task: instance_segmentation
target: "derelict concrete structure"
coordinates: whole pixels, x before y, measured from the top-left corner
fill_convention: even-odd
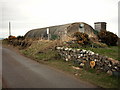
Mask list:
[[[99,32],[102,30],[106,30],[106,24],[108,23],[104,22],[96,22],[95,24],[94,22],[95,30],[97,30]]]
[[[75,22],[77,23],[73,23],[61,25],[48,27],[35,29],[29,31],[25,34],[25,38],[31,38],[40,39],[40,38],[44,39],[48,39],[48,34],[49,36],[49,39],[51,39],[53,35],[54,37],[55,35],[60,38],[61,37],[65,35],[70,36],[76,32],[81,32],[85,33],[89,35],[89,37],[95,37],[96,35],[94,33],[94,29],[89,25],[83,22]],[[48,33],[47,29],[48,30],[49,28],[49,34]]]

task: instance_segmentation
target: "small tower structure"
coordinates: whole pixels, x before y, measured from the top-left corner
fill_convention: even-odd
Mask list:
[[[99,32],[102,30],[106,30],[106,24],[108,23],[104,22],[95,22],[94,24],[95,30],[97,30]]]

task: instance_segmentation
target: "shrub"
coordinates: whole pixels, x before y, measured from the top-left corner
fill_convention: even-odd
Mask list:
[[[98,34],[98,38],[100,39],[102,43],[105,43],[109,46],[115,46],[116,45],[118,40],[118,36],[115,34],[111,32],[105,30],[101,30]]]
[[[18,41],[19,40],[23,40],[24,38],[24,36],[17,36]]]
[[[58,39],[58,36],[54,34],[52,35],[51,36],[51,40],[55,40]]]
[[[79,32],[75,32],[77,33],[74,33],[73,37],[76,37],[76,40],[78,44],[85,45],[89,44],[89,40],[90,41],[87,34]]]
[[[99,32],[97,30],[93,30],[93,33],[96,35],[98,35]]]
[[[7,38],[10,40],[12,40],[16,39],[16,37],[11,35]]]

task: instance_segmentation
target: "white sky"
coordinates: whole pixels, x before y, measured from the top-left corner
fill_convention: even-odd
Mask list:
[[[107,30],[112,32],[116,34],[118,34],[118,1],[120,0],[1,0],[0,3],[0,38],[7,37],[8,37],[9,32],[8,27],[8,22],[10,21],[12,25],[12,35],[16,36],[21,35],[23,35],[28,31],[32,29],[45,27],[50,26],[65,24],[69,23],[80,22],[84,22],[90,24],[94,29],[94,22],[107,22]]]

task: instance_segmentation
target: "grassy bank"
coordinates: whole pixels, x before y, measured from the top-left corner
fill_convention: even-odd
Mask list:
[[[23,49],[19,51],[28,57],[32,58],[37,61],[42,63],[47,64],[51,66],[61,70],[65,72],[69,73],[73,75],[77,78],[91,83],[99,86],[105,88],[114,88],[118,87],[118,78],[111,76],[109,76],[105,73],[94,72],[96,71],[92,69],[86,70],[82,68],[77,70],[78,69],[73,68],[74,62],[72,61],[66,62],[60,58],[60,57],[54,48],[58,43],[58,41],[53,41],[55,42],[49,41],[51,42],[45,41],[41,41],[37,42],[38,41],[34,42],[31,46],[26,49]],[[118,55],[117,51],[117,47],[111,47],[107,48],[85,48],[91,50],[97,53],[109,56],[115,59],[118,59],[116,58]]]
[[[110,46],[112,47],[100,48],[93,48],[87,47],[89,48],[84,48],[84,49],[93,51],[94,52],[102,55],[107,56],[116,60],[119,60],[120,62],[120,56],[119,58],[118,51],[119,47],[115,46]]]

